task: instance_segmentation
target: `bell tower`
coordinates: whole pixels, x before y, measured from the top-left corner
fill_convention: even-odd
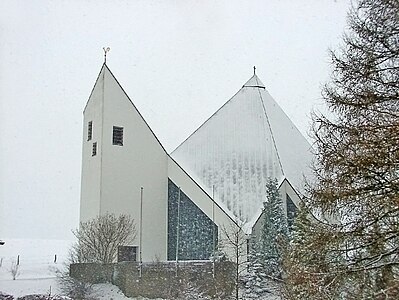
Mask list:
[[[152,261],[156,256],[163,260],[166,259],[167,203],[167,190],[168,186],[167,177],[167,153],[108,67],[104,62],[83,113],[84,117],[82,156],[81,196],[80,207],[80,221],[86,221],[104,213],[123,214],[128,214],[134,219],[137,230],[137,236],[133,246],[139,246],[140,231],[143,257],[143,261]]]

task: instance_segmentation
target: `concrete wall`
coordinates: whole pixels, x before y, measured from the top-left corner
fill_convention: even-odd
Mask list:
[[[113,282],[113,277],[115,270],[116,264],[110,264],[88,263],[79,263],[75,264],[70,264],[70,276],[83,282],[87,282],[95,284],[102,283]]]

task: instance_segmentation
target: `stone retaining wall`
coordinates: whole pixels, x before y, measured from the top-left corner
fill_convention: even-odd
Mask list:
[[[126,262],[111,264],[83,263],[79,264],[72,264],[70,267],[70,276],[87,282],[96,283],[110,282],[118,286],[126,296],[131,297],[143,296],[149,298],[175,298],[189,291],[193,291],[197,290],[210,296],[219,295],[230,295],[234,288],[234,273],[235,265],[230,262],[221,262],[215,263],[215,276],[213,276],[213,267],[211,262],[207,261],[190,261],[177,263],[173,262],[166,262],[144,263],[140,269],[140,264],[136,262]]]

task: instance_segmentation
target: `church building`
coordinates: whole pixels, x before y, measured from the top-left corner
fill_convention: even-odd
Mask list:
[[[83,222],[105,213],[128,214],[136,221],[137,235],[132,245],[126,245],[129,259],[138,261],[171,260],[207,260],[225,237],[227,228],[242,228],[248,236],[256,235],[262,220],[263,202],[267,201],[265,183],[268,178],[277,178],[285,212],[290,223],[293,219],[303,186],[303,179],[308,173],[311,160],[310,145],[266,90],[263,84],[255,73],[233,97],[229,100],[175,150],[169,155],[105,63],[104,62],[84,110],[84,119],[80,213],[80,221]]]

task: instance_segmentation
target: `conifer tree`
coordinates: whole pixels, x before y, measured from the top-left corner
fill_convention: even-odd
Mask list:
[[[282,250],[287,242],[288,230],[286,215],[283,211],[282,199],[278,190],[277,180],[269,178],[266,184],[267,198],[265,202],[262,215],[263,221],[259,239],[253,243],[250,257],[249,276],[246,286],[247,299],[255,299],[271,292],[270,287],[270,279],[277,280],[281,278],[282,270]]]
[[[287,239],[288,233],[288,229],[286,216],[283,210],[283,206],[281,197],[278,188],[277,180],[269,178],[266,184],[267,199],[264,203],[263,218],[263,222],[259,244],[259,248],[261,255],[262,262],[264,266],[264,271],[267,275],[278,278],[281,277],[281,260],[282,248]]]
[[[313,269],[310,259],[300,259],[286,271],[292,275],[296,269],[297,276],[319,284],[319,288],[314,289],[313,285],[303,285],[304,298],[311,299],[399,299],[399,75],[399,0],[358,0],[350,12],[348,19],[349,31],[344,37],[343,46],[340,50],[332,53],[333,72],[330,83],[324,88],[323,95],[330,112],[329,117],[315,114],[313,131],[316,149],[316,160],[314,168],[315,182],[310,185],[308,203],[315,218],[311,227],[305,230],[308,246],[304,248],[304,257],[319,254],[318,269]],[[311,228],[316,228],[316,235]]]

